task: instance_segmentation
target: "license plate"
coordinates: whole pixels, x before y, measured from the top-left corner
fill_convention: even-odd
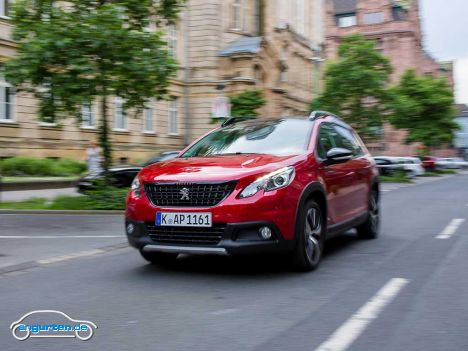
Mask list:
[[[175,213],[163,212],[157,212],[155,222],[156,226],[169,226],[192,227],[212,227],[212,214],[207,212],[205,213],[185,213],[179,212]]]

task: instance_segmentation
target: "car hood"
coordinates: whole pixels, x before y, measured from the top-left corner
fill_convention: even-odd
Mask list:
[[[271,172],[283,167],[294,164],[303,159],[303,156],[282,156],[250,154],[232,155],[206,157],[178,158],[146,167],[140,173],[140,179],[145,182],[152,182],[156,181],[169,182],[219,181],[238,180],[244,177]]]

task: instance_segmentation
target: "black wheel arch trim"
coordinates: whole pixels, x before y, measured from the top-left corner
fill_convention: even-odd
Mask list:
[[[310,199],[311,194],[318,192],[322,195],[325,200],[323,204],[324,207],[323,210],[325,218],[324,224],[325,228],[325,234],[326,230],[328,221],[328,208],[326,192],[324,187],[322,183],[318,181],[314,181],[305,186],[301,194],[300,199],[297,206],[296,211],[295,227],[294,240],[297,240],[297,230],[300,224],[299,217],[300,210],[304,207],[305,203]]]

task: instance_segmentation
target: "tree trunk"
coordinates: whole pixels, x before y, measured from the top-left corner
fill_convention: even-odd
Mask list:
[[[106,174],[112,162],[112,155],[111,145],[109,139],[109,130],[107,116],[108,107],[107,104],[107,96],[103,96],[101,103],[101,126],[99,132],[99,140],[100,146],[102,150],[104,159],[103,166],[104,170]]]

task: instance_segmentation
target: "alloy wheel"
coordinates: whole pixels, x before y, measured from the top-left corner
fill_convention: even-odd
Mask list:
[[[307,212],[305,218],[304,235],[305,233],[305,252],[307,256],[310,261],[314,265],[318,263],[321,257],[322,226],[322,222],[321,215],[319,210],[315,208],[310,208]]]

